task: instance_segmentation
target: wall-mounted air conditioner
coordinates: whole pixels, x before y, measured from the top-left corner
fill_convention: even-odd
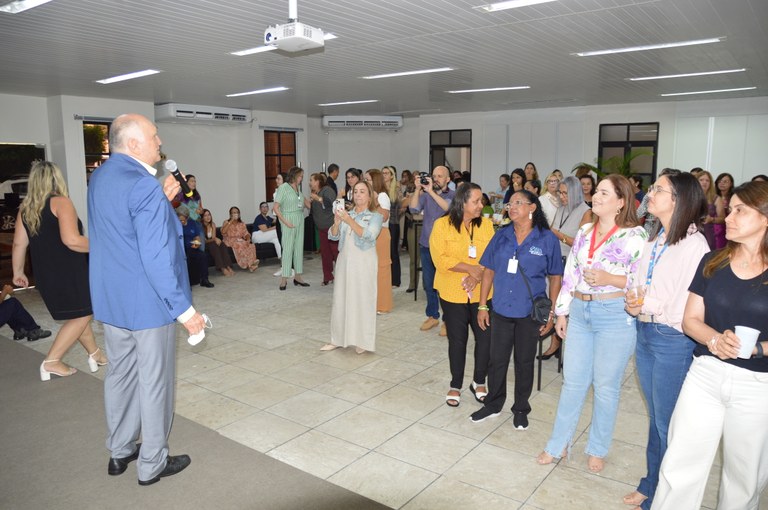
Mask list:
[[[208,124],[213,125],[238,125],[250,123],[252,119],[250,110],[231,108],[170,103],[155,105],[155,122],[183,123]]]
[[[395,130],[403,128],[403,117],[399,116],[326,116],[322,117],[322,128],[333,129],[349,129],[372,130]]]

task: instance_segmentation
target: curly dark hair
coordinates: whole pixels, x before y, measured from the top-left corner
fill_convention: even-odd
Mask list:
[[[532,204],[536,206],[536,208],[532,216],[532,227],[537,228],[542,231],[550,230],[548,221],[543,211],[538,197],[533,193],[527,190],[521,190],[513,193],[513,194],[510,198],[510,203],[514,195],[521,194]]]

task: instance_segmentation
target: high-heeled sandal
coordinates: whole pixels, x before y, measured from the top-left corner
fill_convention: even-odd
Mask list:
[[[41,381],[49,381],[52,374],[61,377],[67,377],[72,375],[78,371],[74,368],[69,366],[67,373],[62,373],[54,371],[50,371],[45,369],[45,363],[54,363],[60,361],[60,359],[45,359],[40,366],[40,373]]]
[[[96,347],[98,348],[92,353],[88,354],[88,363],[90,371],[94,373],[98,371],[98,367],[106,365],[108,361],[103,362],[99,362],[93,357],[100,352],[100,348]]]

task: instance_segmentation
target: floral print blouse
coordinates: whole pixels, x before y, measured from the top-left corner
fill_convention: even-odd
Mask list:
[[[595,251],[591,267],[595,269],[600,269],[615,275],[627,275],[627,287],[634,284],[639,263],[647,237],[647,233],[641,225],[636,227],[618,229]],[[593,223],[587,223],[580,228],[573,243],[571,251],[566,261],[562,286],[556,303],[555,314],[559,316],[568,314],[574,291],[589,294],[609,293],[625,289],[619,289],[610,285],[595,287],[591,286],[584,281],[582,273],[588,266],[587,262]]]

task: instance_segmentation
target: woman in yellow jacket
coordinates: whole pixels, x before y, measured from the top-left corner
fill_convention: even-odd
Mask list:
[[[462,183],[457,189],[447,214],[435,222],[430,238],[430,252],[436,268],[434,287],[438,292],[446,326],[449,349],[449,359],[451,374],[450,389],[446,397],[446,404],[452,407],[458,407],[464,378],[469,327],[471,326],[475,340],[473,380],[470,389],[477,401],[482,403],[487,391],[485,384],[490,354],[490,328],[480,329],[477,319],[480,285],[484,269],[478,262],[494,234],[492,222],[482,216],[482,192],[480,187],[473,183]]]

